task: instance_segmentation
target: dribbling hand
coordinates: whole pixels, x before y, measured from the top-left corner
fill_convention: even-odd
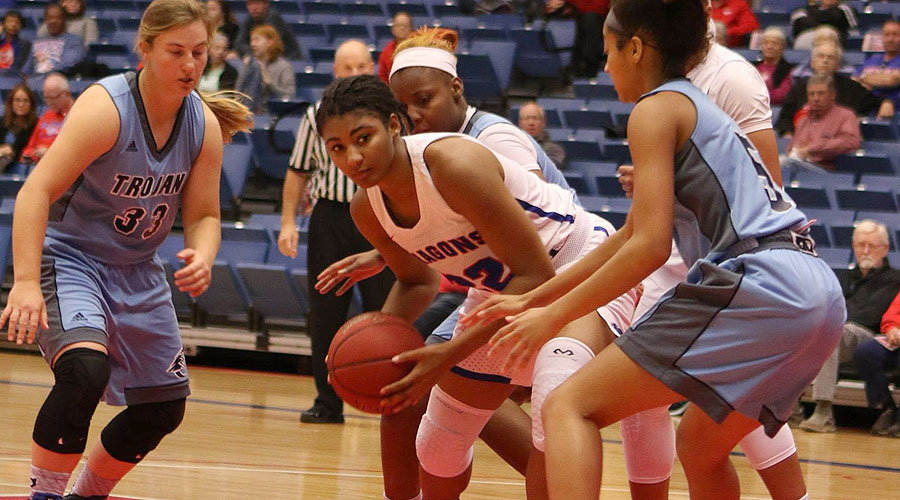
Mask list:
[[[317,281],[314,287],[320,294],[326,294],[336,286],[341,285],[336,292],[337,297],[343,295],[355,284],[379,273],[386,267],[386,263],[377,250],[369,251],[349,256],[330,265],[317,276]]]
[[[414,367],[410,373],[400,380],[381,388],[382,401],[381,406],[384,414],[394,414],[414,405],[428,394],[432,388],[450,368],[447,353],[446,344],[435,344],[405,352],[395,356],[392,360],[395,364],[415,363]]]
[[[17,281],[10,292],[7,304],[0,317],[0,329],[9,321],[7,341],[14,342],[20,345],[24,343],[33,344],[39,326],[45,330],[49,329],[47,312],[39,282],[34,281]]]
[[[202,255],[190,248],[186,248],[176,254],[176,257],[182,260],[186,265],[174,273],[175,284],[181,292],[186,292],[192,297],[197,297],[206,291],[211,283],[211,266]]]

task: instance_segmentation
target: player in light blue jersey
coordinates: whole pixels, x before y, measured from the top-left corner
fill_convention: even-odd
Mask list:
[[[843,297],[832,270],[814,254],[814,242],[806,235],[807,219],[764,169],[758,154],[733,121],[684,77],[707,51],[705,0],[614,0],[604,31],[608,68],[621,101],[638,101],[628,123],[628,137],[635,168],[633,209],[624,227],[594,252],[537,289],[519,297],[491,298],[471,313],[484,321],[515,315],[491,340],[495,349],[513,350],[506,363],[513,368],[567,323],[639,282],[668,259],[673,234],[686,264],[692,267],[686,280],[669,291],[623,335],[548,397],[543,413],[550,498],[596,499],[600,490],[602,446],[597,430],[636,412],[684,399],[692,402],[678,429],[678,453],[687,475],[691,498],[739,499],[740,485],[727,455],[746,434],[762,424],[771,437],[790,415],[792,405],[839,340],[844,312]]]
[[[33,432],[31,498],[37,500],[61,500],[71,474],[85,450],[90,420],[102,396],[110,405],[127,406],[104,429],[67,499],[104,500],[120,479],[181,424],[189,389],[179,330],[163,266],[155,251],[168,234],[178,210],[182,208],[186,248],[177,255],[185,264],[175,275],[177,287],[195,297],[207,289],[220,239],[219,183],[224,141],[250,124],[250,111],[227,95],[200,96],[194,89],[206,64],[208,46],[214,31],[203,5],[193,0],[155,0],[143,13],[136,47],[144,63],[143,71],[109,77],[88,88],[77,100],[58,137],[18,193],[13,224],[14,284],[0,319],[0,327],[8,321],[8,340],[20,343],[37,341],[54,374],[55,383],[37,416]]]

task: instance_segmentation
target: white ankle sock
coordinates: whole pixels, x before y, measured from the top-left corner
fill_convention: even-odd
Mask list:
[[[86,464],[78,477],[72,490],[74,494],[85,497],[98,496],[108,496],[119,480],[107,479],[97,476]]]
[[[31,494],[38,493],[53,494],[63,496],[66,486],[72,473],[50,471],[31,465]]]

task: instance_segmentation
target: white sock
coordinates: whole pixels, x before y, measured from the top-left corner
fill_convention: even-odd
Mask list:
[[[98,496],[103,497],[108,496],[119,480],[107,479],[98,476],[85,464],[72,489],[72,493],[84,497]]]
[[[31,493],[42,493],[63,496],[66,486],[71,475],[71,472],[57,472],[47,470],[31,465]]]

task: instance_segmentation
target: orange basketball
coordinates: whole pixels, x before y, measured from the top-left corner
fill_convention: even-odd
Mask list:
[[[392,357],[400,353],[424,346],[424,342],[419,332],[408,321],[380,312],[369,312],[358,315],[346,322],[337,332],[329,348],[327,362],[330,384],[338,395],[347,403],[364,412],[380,414],[381,388],[402,378],[412,369],[412,364],[399,365],[391,362]]]

